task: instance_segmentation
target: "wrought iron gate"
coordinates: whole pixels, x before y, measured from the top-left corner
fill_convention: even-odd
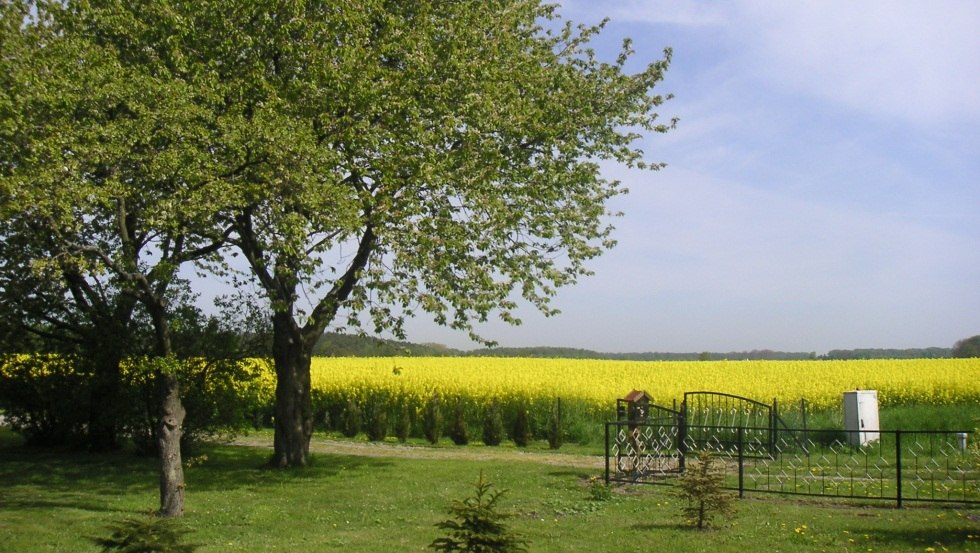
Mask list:
[[[738,428],[750,433],[745,436],[746,440],[763,447],[752,448],[751,456],[773,456],[777,454],[776,446],[779,420],[776,400],[770,405],[752,399],[725,393],[700,391],[685,393],[681,409],[683,431],[686,441],[696,449],[709,448],[713,450],[735,452]]]
[[[775,403],[771,406],[746,398],[710,392],[687,393],[679,410],[653,405],[632,412],[646,414],[643,419],[626,417],[606,424],[606,482],[669,484],[672,476],[684,471],[686,457],[707,449],[720,457],[726,473],[726,487],[743,492],[753,492],[894,500],[900,507],[904,501],[938,501],[980,504],[980,466],[975,449],[966,446],[976,435],[966,432],[878,431],[878,439],[864,446],[848,445],[844,430],[788,429],[778,415]]]
[[[616,472],[633,481],[652,478],[683,470],[684,458],[682,451],[684,440],[681,411],[653,404],[646,404],[640,409],[635,409],[620,400],[617,410],[617,422],[606,425],[606,462],[608,475],[610,463],[614,463]]]

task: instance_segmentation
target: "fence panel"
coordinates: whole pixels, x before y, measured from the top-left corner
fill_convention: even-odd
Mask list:
[[[607,423],[607,481],[670,484],[670,477],[682,471],[687,457],[695,458],[700,451],[709,450],[722,461],[726,487],[743,494],[751,492],[895,501],[899,507],[905,501],[952,502],[974,504],[980,503],[980,469],[977,450],[966,446],[975,437],[965,432],[879,431],[865,445],[851,445],[845,432],[840,430],[781,429],[774,445],[760,429],[736,429],[734,436],[730,426],[692,426],[681,429],[677,423]],[[679,436],[693,436],[682,441]]]

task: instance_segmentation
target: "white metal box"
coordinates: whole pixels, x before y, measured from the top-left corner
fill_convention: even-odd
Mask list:
[[[879,416],[877,390],[857,390],[844,392],[844,425],[850,445],[863,446],[880,439]]]

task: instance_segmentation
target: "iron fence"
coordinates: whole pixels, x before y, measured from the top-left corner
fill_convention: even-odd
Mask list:
[[[923,501],[980,504],[980,450],[969,446],[975,437],[967,431],[862,431],[862,444],[846,431],[780,428],[774,437],[769,428],[718,426],[692,426],[676,421],[662,419],[655,421],[619,421],[606,424],[606,482],[668,484],[683,471],[686,463],[704,450],[714,454],[725,474],[725,488],[737,490],[740,496],[750,492],[894,501],[900,508],[905,501]]]

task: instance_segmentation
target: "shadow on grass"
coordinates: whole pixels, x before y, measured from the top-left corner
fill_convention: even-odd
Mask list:
[[[185,471],[185,477],[190,485],[199,490],[223,490],[244,487],[252,488],[266,484],[279,486],[289,482],[303,483],[308,481],[333,478],[343,473],[350,473],[354,471],[375,471],[391,467],[394,463],[382,458],[324,454],[312,454],[310,463],[307,467],[297,468],[271,468],[267,463],[271,454],[269,449],[263,448],[222,445],[209,445],[202,448],[202,453],[208,457],[206,461]]]
[[[104,503],[99,502],[98,497],[141,493],[156,487],[156,467],[151,459],[142,459],[130,453],[88,453],[56,448],[25,446],[20,438],[8,430],[0,430],[0,481],[4,482],[4,493],[0,495],[0,508],[35,509],[60,506],[92,510],[112,510]]]
[[[931,521],[914,527],[893,525],[887,527],[871,524],[856,524],[847,528],[851,535],[861,536],[865,535],[870,536],[871,541],[885,547],[906,547],[910,546],[925,548],[939,544],[943,546],[958,546],[976,543],[976,536],[980,528],[980,524],[971,521],[965,517],[960,519],[957,511],[950,509],[946,523],[938,525]]]
[[[90,511],[117,511],[111,504],[99,499],[125,495],[156,494],[158,489],[159,467],[157,458],[137,456],[131,452],[89,453],[57,448],[29,447],[18,437],[8,430],[0,429],[0,479],[4,484],[4,493],[0,494],[0,509],[39,510],[53,508],[75,508]],[[374,458],[320,454],[313,456],[309,467],[294,469],[274,469],[267,466],[270,453],[269,449],[215,445],[204,445],[198,449],[189,467],[185,467],[185,480],[189,489],[199,491],[221,491],[247,488],[261,491],[264,487],[302,486],[307,482],[338,477],[341,473],[350,474],[354,471],[377,471],[391,466],[390,461]]]

